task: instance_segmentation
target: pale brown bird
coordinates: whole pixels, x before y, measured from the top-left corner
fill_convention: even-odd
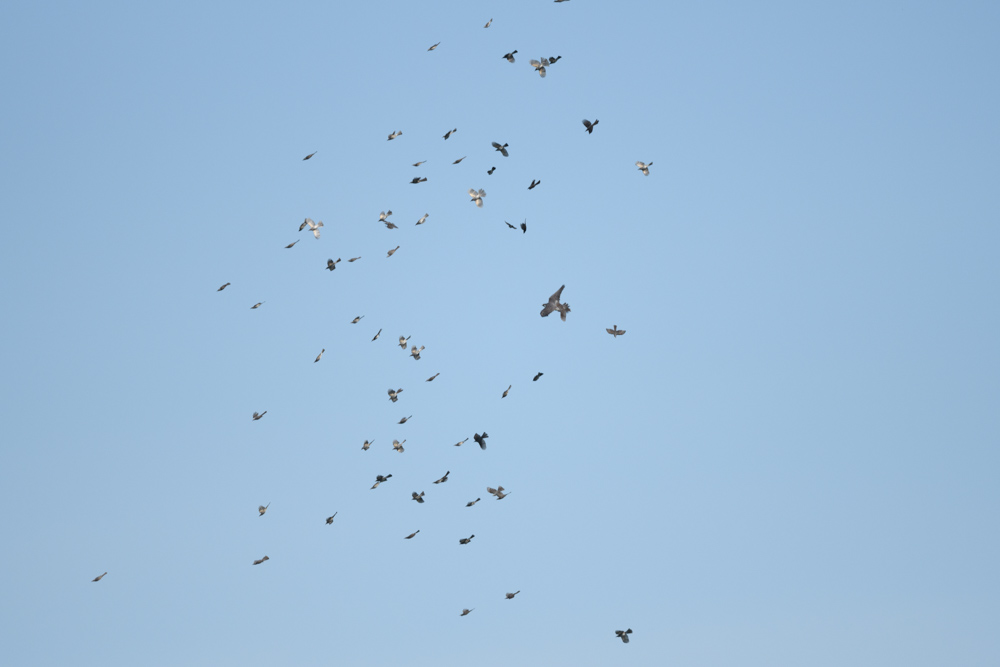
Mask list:
[[[474,608],[470,609],[465,608],[460,615],[461,616],[465,616],[474,611]]]
[[[411,496],[413,500],[415,500],[419,503],[424,503],[425,501],[423,500],[424,492],[420,492],[419,494],[416,492],[412,492]]]
[[[629,643],[629,639],[628,635],[634,631],[630,628],[625,631],[617,630],[615,632],[616,636],[620,637],[624,643]]]
[[[445,475],[441,478],[433,482],[435,484],[443,483],[448,481],[448,477],[451,471],[447,471]]]
[[[453,166],[455,164],[458,164],[466,158],[468,156],[463,156],[463,157],[458,159],[453,162]]]
[[[400,137],[402,133],[401,131],[397,131],[389,134],[388,139],[390,141],[398,137],[399,135]]]
[[[399,420],[398,424],[405,424],[408,420],[412,418],[412,415],[410,415],[410,416],[402,418]]]
[[[404,390],[402,388],[395,390],[389,388],[388,393],[389,397],[392,402],[397,402],[398,398],[398,394]]]
[[[397,246],[397,247],[388,251],[387,256],[387,257],[391,257],[399,248],[401,246]]]
[[[334,519],[338,512],[335,512],[335,514],[331,516],[326,518],[326,523],[327,525],[331,525],[334,521]]]
[[[484,28],[489,28],[491,24],[493,19],[491,18],[484,26]]]
[[[101,580],[105,575],[106,577],[107,572],[104,573],[96,577],[91,581],[93,582],[97,582]]]
[[[266,554],[263,558],[253,561],[253,565],[258,565],[270,559],[269,558]]]
[[[503,392],[502,397],[502,398],[506,398],[512,386],[513,385],[509,385],[507,389]]]
[[[303,161],[311,159],[318,151],[317,151],[308,155],[303,158]]]
[[[364,316],[357,316],[350,322],[353,324],[355,324],[359,322]]]
[[[652,166],[653,162],[647,164],[640,161],[638,161],[635,163],[638,168],[645,176],[649,176],[649,166]]]
[[[457,447],[463,445],[466,441],[467,443],[468,438],[465,439],[453,445]]]
[[[570,307],[568,303],[560,303],[559,300],[565,285],[562,285],[554,294],[550,296],[547,303],[543,304],[543,308],[539,315],[546,317],[553,312],[559,312],[562,321],[566,321],[566,314],[570,312]]]
[[[606,329],[607,333],[611,334],[613,337],[617,338],[617,336],[623,335],[627,332],[624,330],[619,330],[615,324],[613,329]]]
[[[412,357],[416,360],[420,360],[420,352],[425,349],[425,346],[421,346],[419,349],[415,346],[413,346],[410,353]]]
[[[529,60],[529,64],[531,64],[543,79],[546,75],[546,68],[550,63],[547,58],[542,58],[540,62],[536,60]]]
[[[374,442],[375,441],[369,441],[366,439],[362,447],[363,451],[367,451],[369,448]]]
[[[408,540],[413,538],[421,531],[419,530],[416,531],[403,538]]]
[[[520,590],[517,591],[513,593],[506,593],[505,598],[509,600],[514,598],[519,592],[520,594]]]
[[[325,348],[324,347],[314,361],[314,363],[319,362],[322,356],[325,352]]]
[[[479,433],[474,434],[474,441],[479,444],[482,450],[486,449],[485,439],[489,437],[487,433],[484,431],[481,436]]]
[[[377,475],[376,480],[374,484],[370,489],[374,489],[378,487],[380,483],[387,481],[388,479],[392,477],[392,473],[388,475]]]
[[[514,55],[519,51],[515,50],[513,51],[508,53],[501,57],[505,59],[510,63],[514,63],[515,61]]]
[[[402,445],[406,442],[405,438],[402,442],[394,439],[393,442],[393,449],[402,454],[405,450]]]
[[[256,421],[262,418],[267,412],[266,410],[262,413],[254,412],[252,418],[253,421]]]
[[[380,222],[385,222],[389,216],[390,216],[394,213],[390,210],[386,211],[380,212],[379,219]]]
[[[428,48],[428,51],[432,51],[436,49],[437,47],[441,42],[439,42],[434,45]]]
[[[227,283],[221,286],[217,291],[221,292],[222,291],[232,283],[227,282]]]
[[[444,140],[447,140],[453,133],[457,131],[457,128],[454,129],[449,131],[443,136]]]
[[[381,333],[382,329],[380,328],[379,330],[373,338],[372,341],[373,342],[378,339]]]
[[[258,506],[259,516],[263,517],[269,507],[269,502],[267,506]]]
[[[360,259],[361,259],[360,255],[359,257],[355,257],[348,260],[349,263],[352,263]]]
[[[471,507],[473,506],[481,500],[481,498],[478,498],[473,501],[468,502],[465,507]]]
[[[340,262],[342,260],[339,258],[335,261],[331,259],[328,259],[327,264],[327,270],[334,271],[336,267],[336,264]]]
[[[463,538],[459,540],[460,545],[465,545],[471,542],[471,541],[475,536],[474,534],[467,538]]]
[[[495,489],[487,486],[487,491],[492,495],[496,496],[498,500],[502,499],[510,493],[504,493],[504,487],[500,486]]]
[[[585,129],[588,134],[592,134],[594,128],[599,122],[599,120],[595,120],[592,124],[589,120],[584,119],[582,122],[585,127]]]
[[[534,376],[533,381],[537,381],[543,374],[542,372],[539,372]]]
[[[505,143],[502,145],[495,141],[492,142],[492,146],[499,152],[505,157],[509,157],[509,153],[507,150],[507,146],[510,144]]]
[[[528,188],[529,190],[533,189],[538,185],[539,185],[541,181],[539,180],[532,179],[532,181]]]
[[[417,184],[422,182],[426,182],[428,180],[425,176],[424,178],[415,177],[411,180],[411,184]]]
[[[418,167],[426,162],[426,160],[422,161],[420,161],[411,165],[414,167]]]
[[[289,249],[299,242],[298,240],[295,241],[285,246],[285,249]]]
[[[407,347],[407,341],[408,341],[410,337],[409,336],[405,337],[401,335],[399,339],[398,345],[405,351]]]
[[[250,308],[252,309],[256,309],[263,305],[264,302],[259,302],[257,303]]]
[[[440,373],[436,373],[436,374],[427,379],[426,382],[430,382],[440,375]]]

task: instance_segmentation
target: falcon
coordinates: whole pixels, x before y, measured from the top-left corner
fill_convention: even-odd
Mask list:
[[[613,329],[606,329],[607,333],[611,334],[613,337],[617,338],[617,336],[623,335],[627,332],[624,330],[619,330],[615,324]]]
[[[570,307],[568,303],[560,303],[559,300],[565,285],[563,285],[552,295],[549,298],[546,304],[543,304],[543,308],[540,313],[541,317],[546,317],[553,312],[559,312],[562,321],[566,321],[566,314],[570,312]]]

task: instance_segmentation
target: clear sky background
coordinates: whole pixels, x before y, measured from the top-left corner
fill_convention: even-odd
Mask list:
[[[0,662],[12,665],[460,665],[1000,665],[1000,451],[999,5],[994,2],[511,2],[236,3],[4,3],[0,9],[2,168],[0,463],[4,531],[0,551]],[[540,305],[563,283],[569,319],[539,318]],[[426,350],[416,362],[394,344],[401,333]],[[541,80],[527,60],[562,55]],[[306,216],[325,223],[319,241],[297,228]],[[454,443],[486,429],[489,449]],[[482,210],[469,203],[468,188],[487,190]],[[512,493],[500,503],[485,492],[500,484]],[[391,208],[398,230],[377,222]],[[633,628],[627,647],[613,633]],[[580,119],[601,120],[589,136]],[[394,475],[373,492],[375,474]],[[489,142],[510,143],[508,159]],[[646,178],[633,163],[654,162]]]

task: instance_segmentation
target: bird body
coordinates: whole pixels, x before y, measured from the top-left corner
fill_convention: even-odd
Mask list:
[[[375,441],[369,441],[366,439],[362,447],[362,451],[367,451],[371,445]]]
[[[397,423],[400,424],[405,424],[408,420],[412,418],[412,415],[410,415],[410,416],[399,419],[401,420]]]
[[[221,292],[222,291],[232,283],[227,282],[219,288],[218,289],[217,291]]]
[[[440,373],[436,373],[436,374],[427,379],[426,382],[430,382],[440,375]]]
[[[592,134],[594,128],[599,122],[599,120],[595,120],[592,124],[589,120],[584,119],[582,122],[585,127],[585,129],[588,134]]]
[[[422,182],[426,182],[428,180],[425,176],[424,178],[415,177],[411,180],[411,184],[417,184]]]
[[[419,349],[414,345],[411,350],[411,356],[416,360],[420,360],[420,352],[426,347],[422,345]]]
[[[419,494],[416,492],[412,492],[411,496],[413,500],[414,500],[421,504],[425,502],[423,499],[424,493],[425,492],[420,492]]]
[[[318,151],[316,152],[314,152],[308,155],[303,158],[303,161],[311,159]]]
[[[93,582],[98,582],[105,577],[108,572],[106,572],[96,577],[91,581]]]
[[[487,491],[492,495],[496,496],[497,499],[500,500],[506,497],[510,493],[504,493],[504,486],[499,486],[495,489],[487,486]]]
[[[508,53],[503,56],[503,58],[507,60],[510,64],[515,62],[514,54],[516,54],[518,50],[514,50],[514,51]]]
[[[542,58],[541,61],[533,60],[533,59],[528,61],[535,69],[539,74],[543,79],[546,75],[546,66],[551,65],[550,61],[546,58]]]
[[[619,330],[615,324],[613,329],[606,329],[607,333],[611,334],[613,337],[617,338],[617,336],[623,335],[627,332],[624,330]]]
[[[649,176],[649,166],[652,166],[653,162],[647,164],[640,161],[638,161],[635,163],[638,168],[645,176]]]
[[[259,506],[258,510],[259,512],[259,516],[263,517],[269,507],[269,502],[267,506]]]
[[[391,141],[399,136],[401,136],[402,132],[400,131],[395,131],[397,132],[390,133],[387,140]]]
[[[314,363],[318,362],[321,358],[325,352],[325,348],[324,347],[314,361]]]
[[[256,309],[263,305],[264,302],[259,302],[257,303],[250,308],[252,309]]]
[[[270,559],[269,558],[266,554],[263,558],[253,561],[253,565],[258,565]]]
[[[394,390],[390,388],[388,392],[389,397],[392,402],[397,402],[398,398],[398,394],[404,390],[402,388]]]
[[[513,385],[509,385],[507,389],[503,392],[502,397],[502,398],[506,398],[512,386]]]
[[[519,590],[513,593],[506,593],[505,598],[506,599],[512,599],[520,592]]]
[[[429,214],[425,213],[417,222],[416,225],[419,225],[424,224],[429,215]]]
[[[447,471],[443,477],[433,482],[435,484],[443,483],[448,481],[448,477],[451,471]]]
[[[488,175],[492,175],[494,172],[496,168],[495,166],[490,168],[487,172]]]
[[[401,246],[397,246],[397,247],[388,251],[387,256],[387,257],[391,257],[399,248]]]
[[[382,329],[379,329],[379,330],[373,338],[372,341],[373,342],[378,339],[381,333]]]
[[[364,316],[357,316],[350,322],[353,324],[355,324],[359,322]]]
[[[616,636],[622,639],[623,643],[629,643],[629,639],[628,635],[634,631],[630,628],[625,631],[617,630],[615,632]]]
[[[505,143],[502,145],[495,141],[493,141],[492,144],[496,151],[500,152],[505,157],[509,157],[509,153],[507,150],[507,146],[510,144]]]
[[[466,609],[468,608],[464,609],[460,615],[461,616],[465,616],[472,612],[475,609]]]
[[[334,519],[338,512],[335,512],[335,514],[326,518],[325,522],[327,525],[331,525],[334,521]]]
[[[460,545],[465,545],[471,542],[471,541],[475,536],[474,534],[467,538],[463,538],[459,540]]]
[[[411,539],[417,535],[420,531],[421,530],[418,530],[414,532],[403,538],[408,540]]]
[[[392,477],[392,473],[388,475],[377,475],[376,480],[374,484],[370,489],[374,489],[378,487],[380,483],[387,481],[388,479]]]
[[[453,133],[457,131],[457,128],[454,129],[449,131],[443,136],[444,140],[447,140]]]
[[[402,442],[394,439],[393,442],[393,450],[402,453],[405,451],[402,445],[406,442],[405,438]]]
[[[323,227],[324,225],[322,221],[316,222],[309,218],[305,218],[304,222],[300,226],[299,231],[301,232],[304,228],[308,226],[316,239],[320,239],[320,233],[319,228]]]
[[[267,412],[266,410],[262,413],[254,412],[252,418],[253,422],[261,419]]]
[[[484,26],[484,28],[489,28],[491,24],[493,19],[491,18]]]
[[[486,449],[485,439],[489,437],[485,430],[481,435],[477,433],[474,436],[474,441],[479,444],[482,450]]]
[[[407,341],[408,341],[410,337],[405,337],[401,335],[399,339],[398,345],[405,351],[407,347]]]
[[[533,381],[537,381],[543,374],[542,372],[539,372],[534,376]]]
[[[520,227],[522,231],[522,233],[526,233],[526,218],[525,221],[521,223]]]
[[[473,501],[468,502],[465,507],[471,507],[473,506],[481,500],[481,498],[478,498]]]
[[[327,270],[334,271],[336,267],[336,264],[340,262],[342,258],[339,258],[335,261],[331,259],[328,259],[327,264]]]
[[[477,207],[482,208],[483,206],[483,199],[486,195],[484,189],[480,189],[478,192],[471,188],[468,191],[469,196],[471,197],[471,201],[477,205]]]
[[[298,243],[298,240],[295,241],[285,246],[285,249],[291,249],[294,245]]]
[[[539,185],[541,181],[539,180],[532,179],[532,181],[528,188],[529,190],[533,189],[538,185]]]
[[[453,162],[453,164],[458,164],[466,158],[468,156],[463,156],[463,157],[458,159]]]
[[[543,308],[540,314],[542,317],[546,317],[553,312],[559,312],[562,321],[566,321],[566,314],[570,312],[570,308],[568,303],[560,303],[559,300],[565,285],[562,285],[554,294],[550,296],[546,304],[543,304]]]
[[[442,42],[439,42],[428,48],[428,51],[432,51],[436,49],[439,45]]]

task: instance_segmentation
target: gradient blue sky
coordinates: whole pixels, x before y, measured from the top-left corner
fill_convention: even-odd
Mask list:
[[[814,665],[1000,665],[1000,485],[1000,359],[998,185],[1000,181],[1000,4],[988,2],[599,3],[575,0],[491,3],[5,3],[0,9],[3,97],[0,406],[4,538],[0,550],[0,662],[13,665]],[[565,323],[537,312],[560,284],[573,310]],[[401,333],[427,348],[416,362],[393,345]],[[543,81],[527,60],[562,55]],[[319,241],[297,228],[306,216],[325,222]],[[489,449],[452,444],[486,429]],[[468,187],[487,190],[484,209],[469,204]],[[513,492],[502,504],[486,494],[488,484]],[[400,229],[388,231],[376,220],[388,208]],[[492,140],[509,143],[509,159],[491,150]],[[615,340],[604,332],[615,323],[629,333]],[[372,492],[376,473],[394,477]],[[589,136],[580,119],[601,119]],[[613,636],[633,627],[628,647]],[[527,218],[528,234],[506,228]],[[634,161],[654,161],[646,178]]]

